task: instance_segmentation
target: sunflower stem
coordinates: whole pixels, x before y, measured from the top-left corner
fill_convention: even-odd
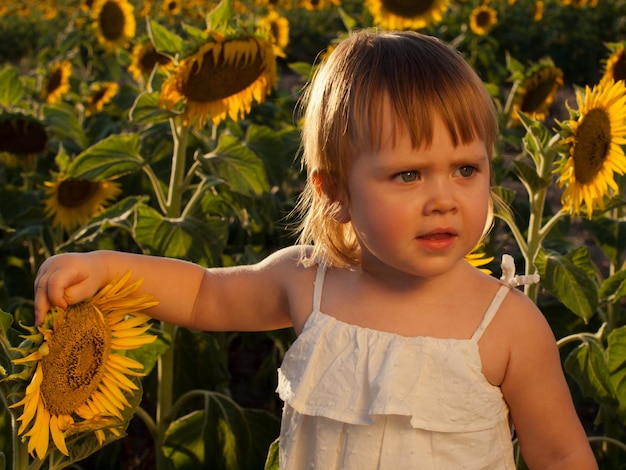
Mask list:
[[[167,204],[163,190],[159,179],[156,175],[153,170],[150,166],[147,165],[142,168],[148,177],[150,181],[160,209],[163,213],[167,213]]]
[[[149,432],[152,437],[154,442],[158,442],[159,438],[157,426],[155,421],[145,409],[140,406],[135,411],[136,416],[139,417],[146,426]]]
[[[184,185],[185,177],[186,160],[187,140],[189,132],[189,127],[184,125],[178,127],[173,117],[170,121],[173,137],[173,158],[168,191],[168,197],[166,203],[166,217],[179,217],[182,204],[182,195],[185,189]]]
[[[171,419],[171,413],[173,402],[174,360],[174,349],[173,345],[175,340],[177,328],[175,325],[161,321],[161,330],[171,338],[172,344],[159,358],[158,363],[158,381],[157,402],[156,419],[157,439],[155,440],[156,448],[156,456],[157,470],[166,470],[168,467],[168,461],[166,460],[162,450],[163,441]]]

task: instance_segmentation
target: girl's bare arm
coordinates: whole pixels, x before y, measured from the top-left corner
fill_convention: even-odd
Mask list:
[[[530,469],[553,470],[596,470],[597,463],[577,414],[563,373],[559,354],[553,334],[543,315],[530,300],[518,292],[513,292],[507,300],[505,316],[512,323],[507,329],[511,346],[506,375],[501,387],[509,407],[524,458]]]
[[[202,330],[223,330],[238,331],[267,330],[291,326],[288,287],[303,270],[297,263],[298,249],[290,248],[276,253],[257,265],[236,267],[206,269],[195,264],[175,259],[110,251],[96,251],[88,253],[72,253],[53,256],[42,264],[35,282],[35,297],[36,319],[38,324],[52,305],[64,308],[87,298],[115,277],[132,270],[131,280],[142,278],[141,292],[151,294],[159,301],[159,305],[147,311],[153,318],[186,327]]]

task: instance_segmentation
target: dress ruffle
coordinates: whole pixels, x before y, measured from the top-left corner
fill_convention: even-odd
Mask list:
[[[428,337],[407,337],[344,323],[319,311],[313,311],[307,320],[304,330],[288,351],[279,370],[278,392],[282,400],[300,414],[324,417],[351,424],[371,424],[375,415],[392,415],[409,416],[411,427],[438,432],[470,432],[493,428],[507,418],[508,411],[499,388],[490,384],[483,375],[477,341],[470,339],[444,339]]]

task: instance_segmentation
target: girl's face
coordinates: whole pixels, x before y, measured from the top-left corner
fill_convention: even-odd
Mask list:
[[[408,132],[397,132],[395,147],[392,143],[390,119],[383,119],[383,137],[380,151],[355,156],[348,179],[348,197],[344,198],[345,218],[350,220],[361,246],[363,269],[389,276],[433,277],[446,273],[454,267],[476,246],[482,236],[488,215],[490,192],[490,163],[485,143],[480,140],[455,146],[442,120],[436,115],[432,145],[414,150]]]

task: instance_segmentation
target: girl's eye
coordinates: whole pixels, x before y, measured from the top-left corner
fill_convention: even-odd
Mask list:
[[[475,167],[468,165],[459,168],[458,172],[460,176],[465,178],[470,177],[475,173],[476,169]]]
[[[394,179],[401,182],[408,183],[416,181],[418,179],[419,175],[417,171],[404,171],[399,173],[394,176]]]

